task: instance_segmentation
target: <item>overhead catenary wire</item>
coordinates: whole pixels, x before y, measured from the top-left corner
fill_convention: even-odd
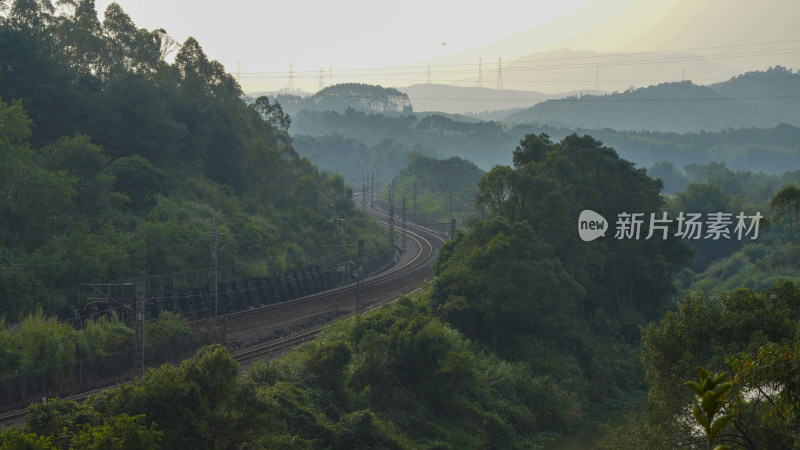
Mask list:
[[[543,58],[513,61],[513,63],[540,63],[558,61],[585,60],[591,59],[614,58],[622,56],[633,56],[662,54],[709,50],[726,49],[792,43],[800,43],[800,39],[792,40],[773,41],[754,43],[744,43],[719,46],[699,47],[684,49],[678,49],[625,53],[614,53],[602,55]],[[369,72],[383,72],[397,74],[400,70],[412,71],[416,74],[427,75],[428,67],[436,69],[449,68],[469,68],[457,70],[461,72],[466,71],[473,72],[478,65],[477,63],[444,64],[434,65],[427,64],[423,66],[389,66],[373,68],[340,68],[336,70],[338,74]],[[259,72],[242,72],[242,76],[279,76],[284,78],[288,75],[286,71],[261,71]],[[295,78],[300,77],[318,78],[318,69],[294,71]],[[776,50],[774,52],[800,52],[800,48]],[[696,55],[695,58],[713,59],[716,55]],[[583,63],[584,66],[595,67],[597,62]],[[756,52],[757,55],[767,55],[763,52]]]

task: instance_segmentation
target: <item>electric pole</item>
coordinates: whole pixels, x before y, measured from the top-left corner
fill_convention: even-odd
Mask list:
[[[145,310],[144,306],[145,294],[145,283],[144,278],[136,278],[135,287],[135,360],[134,364],[135,370],[140,376],[144,376],[144,361],[145,339]]]
[[[213,281],[214,285],[214,317],[218,316],[218,265],[217,267],[218,259],[218,247],[217,236],[215,225],[215,214],[212,214],[212,231],[211,235],[212,243],[212,254],[214,277]]]
[[[600,73],[599,67],[596,67],[595,86],[595,90],[598,91],[599,91],[599,87]]]
[[[333,225],[332,240],[332,244],[336,244],[338,236],[338,216],[339,215],[334,212],[333,219]]]
[[[395,213],[394,204],[394,193],[393,195],[394,187],[394,180],[390,186],[389,199],[390,204],[389,213],[389,240],[390,248],[394,249],[394,217]]]
[[[358,244],[358,264],[357,293],[355,307],[355,315],[358,316],[360,312],[361,291],[363,282],[364,272],[364,261],[365,257],[364,246],[364,241],[359,239]]]
[[[449,191],[448,210],[448,216],[451,220],[453,217],[453,195],[452,191]]]
[[[483,87],[482,64],[482,60],[479,56],[478,66],[478,70],[477,87],[481,88],[482,87]]]
[[[294,75],[293,62],[290,62],[289,74],[288,79],[288,85],[287,87],[289,91],[291,91],[295,90],[295,80]]]
[[[499,90],[503,89],[502,66],[502,58],[499,58],[498,62],[497,79],[497,87],[495,87]]]
[[[449,208],[450,228],[450,239],[454,238],[455,232],[455,219],[453,216],[453,195],[452,191],[449,191]]]
[[[406,223],[407,216],[406,211],[406,199],[405,194],[402,199],[402,204],[401,227],[401,250],[404,255],[406,248]]]
[[[417,182],[415,179],[413,187],[413,218],[415,222],[418,222],[417,211]]]

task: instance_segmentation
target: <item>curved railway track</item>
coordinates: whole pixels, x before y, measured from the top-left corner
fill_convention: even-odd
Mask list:
[[[440,233],[422,226],[407,222],[406,238],[413,242],[417,252],[412,255],[403,255],[392,268],[367,278],[360,284],[354,283],[328,291],[277,304],[216,317],[215,322],[224,321],[228,333],[234,333],[252,328],[277,324],[293,319],[318,315],[333,311],[354,309],[356,297],[359,297],[363,306],[375,306],[375,309],[395,300],[400,294],[407,294],[417,290],[419,285],[432,275],[431,265],[435,260],[439,248],[446,240]],[[313,328],[291,336],[251,346],[231,355],[241,364],[246,365],[262,357],[281,353],[316,338],[324,327]],[[0,428],[21,422],[27,413],[26,409],[0,415]],[[388,214],[372,207],[366,210],[388,227]],[[80,402],[94,393],[94,391],[65,398]],[[208,324],[206,320],[199,324]],[[361,198],[356,197],[357,204]]]
[[[237,312],[219,316],[215,320],[218,326],[223,322],[229,335],[253,329],[277,325],[298,318],[311,317],[333,311],[344,311],[349,314],[354,309],[357,297],[362,298],[361,305],[366,306],[391,300],[384,295],[411,291],[422,282],[432,276],[431,266],[437,255],[438,249],[446,239],[437,232],[415,224],[407,223],[406,236],[416,251],[414,255],[401,255],[398,262],[388,270],[367,278],[360,284],[356,282],[331,290],[280,303],[270,305],[255,309]],[[369,212],[387,225],[385,213],[372,208]],[[196,326],[206,326],[208,321],[200,321]]]

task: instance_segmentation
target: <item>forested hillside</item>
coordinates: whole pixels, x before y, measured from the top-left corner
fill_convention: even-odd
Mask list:
[[[62,376],[72,361],[131,348],[136,332],[117,315],[84,322],[80,331],[57,317],[86,306],[79,289],[89,283],[118,283],[156,275],[180,286],[209,281],[217,266],[237,267],[240,277],[272,275],[346,250],[363,238],[370,252],[383,246],[377,223],[353,207],[353,190],[368,171],[384,182],[395,179],[394,203],[417,190],[418,221],[440,222],[456,213],[460,228],[441,248],[432,280],[415,294],[325,328],[317,339],[284,356],[241,370],[222,345],[204,347],[183,363],[148,369],[136,382],[94,395],[82,404],[53,398],[32,406],[24,424],[0,430],[3,448],[132,448],[531,449],[596,420],[600,412],[629,413],[623,425],[606,427],[604,448],[708,447],[717,442],[739,449],[800,447],[800,233],[800,184],[796,87],[800,75],[779,67],[707,87],[678,82],[604,97],[589,96],[543,104],[542,125],[474,121],[436,114],[414,115],[400,91],[365,85],[335,85],[304,101],[308,107],[291,116],[272,98],[247,99],[237,82],[191,38],[177,44],[166,31],[141,29],[113,2],[99,19],[92,0],[0,2],[0,301],[0,377],[38,370]],[[701,214],[721,234],[722,214],[730,213],[732,231],[737,215],[753,220],[742,238],[690,238],[681,228],[683,214]],[[147,342],[190,335],[188,323],[168,311],[140,329]],[[720,129],[683,134],[656,131],[574,130],[575,125],[602,126],[604,120],[636,129]],[[610,220],[580,224],[585,209]],[[589,242],[579,233],[587,229],[607,233]],[[640,235],[626,218],[641,213]],[[32,378],[4,378],[18,381],[22,392]]]
[[[644,167],[666,160],[680,168],[689,164],[702,164],[724,161],[730,168],[778,173],[800,165],[800,127],[785,124],[759,129],[749,124],[714,132],[702,131],[682,134],[674,132],[640,131],[619,131],[612,129],[567,128],[554,125],[545,118],[536,124],[516,125],[504,125],[499,122],[476,122],[435,114],[423,116],[411,115],[390,117],[385,115],[348,110],[343,113],[302,111],[292,119],[296,141],[302,135],[322,140],[338,135],[351,143],[318,155],[297,150],[325,168],[328,161],[334,164],[340,152],[356,164],[348,166],[353,170],[371,169],[367,163],[380,164],[384,161],[370,151],[364,151],[387,140],[433,157],[443,158],[457,156],[470,160],[486,171],[495,165],[511,163],[506,148],[513,148],[520,136],[530,133],[546,133],[554,139],[560,139],[572,133],[589,134],[615,149],[623,157]],[[598,116],[605,116],[605,111],[597,111]]]
[[[349,108],[368,113],[376,113],[389,115],[408,114],[412,112],[412,106],[407,94],[392,88],[385,88],[381,86],[358,83],[342,83],[323,88],[311,96],[304,97],[288,94],[279,94],[275,98],[286,112],[293,116],[302,110],[317,111],[329,111],[343,113]]]
[[[509,123],[546,124],[565,128],[612,129],[618,130],[680,132],[717,131],[730,128],[771,127],[784,123],[800,126],[796,112],[800,106],[800,74],[779,66],[763,72],[752,72],[739,76],[728,81],[707,86],[696,85],[689,81],[669,83],[604,95],[588,95],[545,101],[525,110],[514,113],[504,120]]]
[[[50,2],[14,1],[0,22],[0,193],[0,315],[16,321],[20,312],[32,311],[37,305],[54,314],[75,306],[75,293],[66,291],[81,284],[128,280],[138,276],[187,272],[209,273],[212,229],[219,235],[219,266],[260,261],[247,267],[245,275],[270,274],[311,260],[326,251],[319,245],[350,243],[366,238],[368,247],[377,248],[377,237],[360,227],[367,219],[352,210],[351,193],[340,176],[326,174],[295,152],[288,132],[292,120],[278,106],[263,97],[248,105],[236,80],[217,61],[210,61],[194,38],[176,44],[164,30],[139,29],[117,4],[111,4],[100,21],[91,1],[70,2],[58,11]],[[330,218],[335,208],[340,217],[352,216],[332,242]]]
[[[406,213],[409,220],[448,232],[450,220],[455,218],[457,227],[467,227],[468,220],[478,215],[474,205],[474,198],[478,191],[478,183],[486,173],[470,162],[456,156],[441,160],[434,159],[418,153],[408,155],[408,165],[383,189],[379,197],[386,202],[389,198],[389,192],[394,186],[394,203],[396,207],[402,207],[402,200],[406,199]]]

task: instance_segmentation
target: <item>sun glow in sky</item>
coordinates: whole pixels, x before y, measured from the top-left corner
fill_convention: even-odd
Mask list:
[[[116,0],[139,28],[163,28],[180,43],[190,36],[197,38],[209,59],[220,61],[230,73],[237,74],[245,92],[285,89],[291,63],[295,88],[316,91],[322,73],[325,84],[356,81],[400,87],[425,81],[427,66],[436,73],[431,82],[454,82],[469,79],[465,67],[477,74],[477,60],[481,57],[486,69],[496,68],[501,57],[504,64],[534,52],[564,49],[598,52],[660,52],[703,48],[712,60],[704,69],[708,77],[725,77],[737,71],[766,69],[769,64],[800,65],[800,40],[796,40],[796,19],[800,14],[800,2],[793,0],[616,0],[496,0],[476,3],[462,0],[408,0],[401,2],[366,0],[300,0],[276,2],[249,0],[212,1],[208,0]],[[768,47],[746,48],[755,55],[779,51],[788,53],[744,65],[742,56],[720,56],[714,46],[736,47],[765,42],[778,42]],[[651,65],[652,73],[639,75],[642,84],[660,80],[673,80],[687,69],[697,77],[698,69],[682,65],[666,68]],[[594,84],[595,62],[586,62],[585,84]],[[96,0],[96,8],[101,16],[111,0]],[[547,89],[530,84],[535,75],[526,75],[524,88]],[[553,80],[573,76],[563,72],[549,74]],[[632,77],[623,73],[614,76],[628,80]]]
[[[315,78],[319,69],[351,69],[393,67],[426,61],[454,54],[497,41],[515,33],[551,22],[585,5],[590,0],[496,0],[489,2],[465,2],[461,0],[411,0],[393,3],[371,0],[341,0],[336,2],[313,0],[270,2],[235,0],[224,2],[204,0],[117,0],[123,9],[139,27],[150,29],[165,28],[170,35],[181,43],[190,35],[197,39],[209,57],[223,63],[228,71],[235,73],[238,66],[243,73],[264,72],[287,72],[291,62],[299,77],[305,71],[312,72]],[[98,0],[96,6],[100,16],[111,1]],[[517,55],[507,54],[507,59]]]

